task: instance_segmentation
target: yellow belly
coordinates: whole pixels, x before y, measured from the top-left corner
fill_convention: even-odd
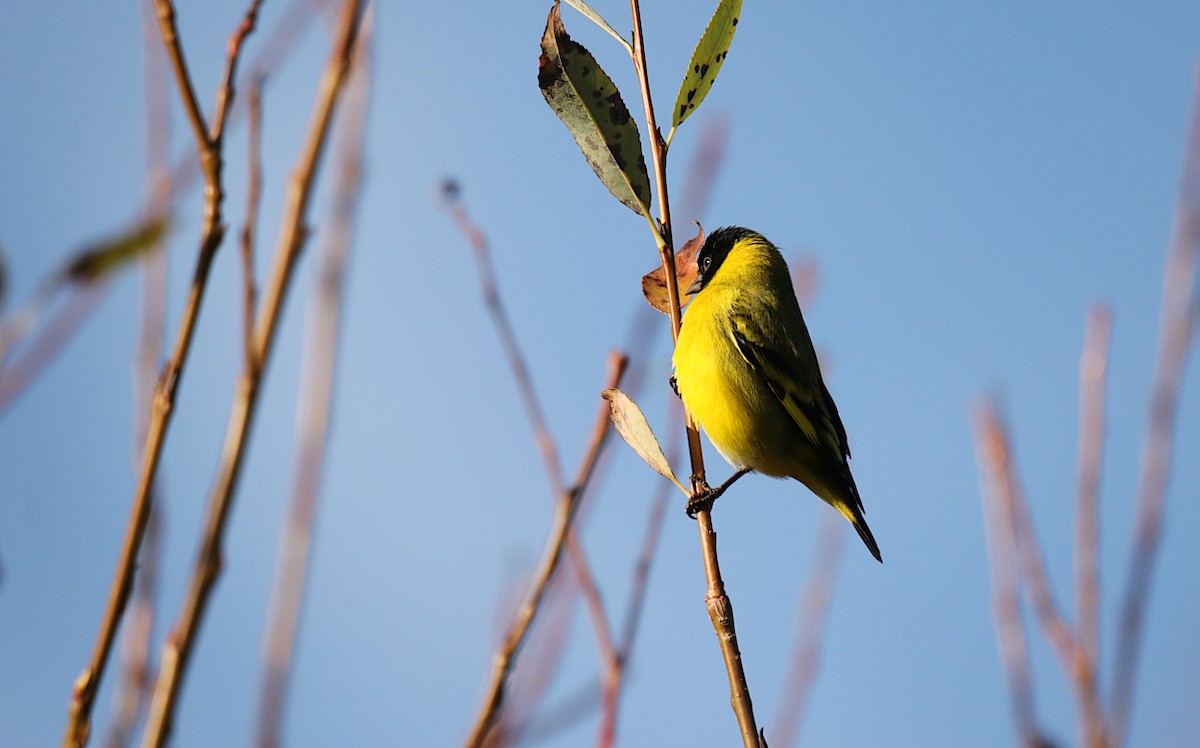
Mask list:
[[[796,476],[794,452],[799,431],[775,396],[759,376],[753,371],[715,319],[710,320],[693,308],[689,312],[682,329],[674,357],[676,382],[684,404],[723,457],[736,467],[747,467],[774,477]]]

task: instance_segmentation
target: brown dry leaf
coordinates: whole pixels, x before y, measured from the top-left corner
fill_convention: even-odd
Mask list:
[[[704,242],[704,230],[697,222],[698,234],[686,242],[675,255],[676,277],[680,294],[680,307],[686,306],[692,297],[683,293],[695,280],[698,274],[696,258]],[[664,314],[670,314],[666,278],[663,268],[660,266],[653,271],[643,276],[642,283],[643,293],[650,305]]]

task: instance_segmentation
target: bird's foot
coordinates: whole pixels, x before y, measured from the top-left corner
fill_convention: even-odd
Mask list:
[[[721,490],[710,488],[704,479],[693,476],[692,483],[694,490],[687,503],[686,512],[691,519],[695,519],[698,512],[703,511],[710,511],[715,501],[720,496]]]
[[[716,488],[711,488],[703,478],[695,475],[691,477],[693,492],[686,507],[686,512],[690,518],[695,519],[698,512],[703,511],[710,511],[716,500],[731,486],[739,479],[751,471],[749,467],[741,467],[728,479]]]

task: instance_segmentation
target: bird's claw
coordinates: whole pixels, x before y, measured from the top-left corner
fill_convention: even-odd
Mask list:
[[[686,508],[686,512],[690,519],[696,519],[697,512],[704,511],[710,511],[714,502],[719,496],[721,492],[708,486],[704,480],[693,477],[694,492],[689,498]]]

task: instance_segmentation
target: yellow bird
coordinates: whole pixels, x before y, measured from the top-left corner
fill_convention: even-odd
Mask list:
[[[880,550],[864,518],[862,503],[847,461],[850,456],[846,433],[833,400],[823,382],[817,357],[796,299],[787,265],[777,248],[763,236],[743,227],[724,227],[709,235],[697,256],[698,276],[685,293],[695,294],[686,310],[673,358],[676,388],[686,407],[724,458],[739,470],[731,481],[751,470],[770,476],[795,478],[848,519],[875,558],[882,562]]]

